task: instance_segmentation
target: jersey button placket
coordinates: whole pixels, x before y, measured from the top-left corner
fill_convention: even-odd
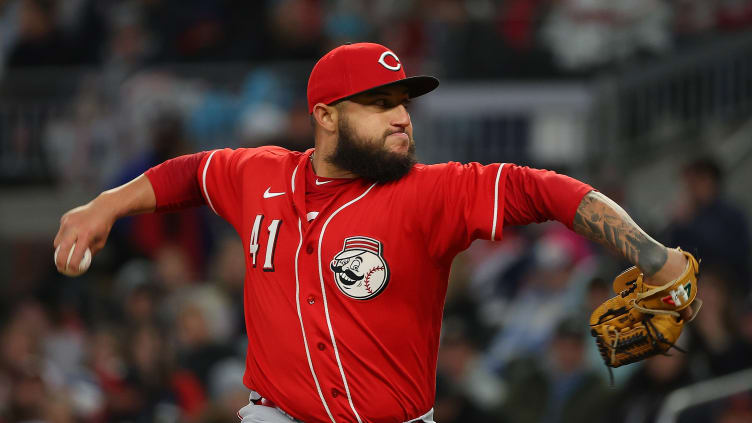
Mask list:
[[[314,248],[312,243],[309,243],[306,247],[306,253],[310,255],[311,254],[314,252]]]
[[[306,299],[307,303],[310,305],[311,305],[315,304],[315,300],[316,300],[315,296],[311,295],[309,295]]]

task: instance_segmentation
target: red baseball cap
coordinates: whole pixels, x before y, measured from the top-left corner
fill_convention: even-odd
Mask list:
[[[409,97],[413,98],[427,93],[438,87],[439,82],[437,78],[430,76],[420,76],[406,77],[403,66],[397,55],[383,45],[372,43],[354,43],[340,46],[330,51],[317,62],[310,75],[307,90],[309,113],[312,113],[315,104],[320,103],[329,104],[373,89],[395,85],[400,85],[408,88]]]

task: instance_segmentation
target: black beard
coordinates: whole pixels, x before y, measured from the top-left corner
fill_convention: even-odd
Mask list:
[[[334,152],[326,159],[332,165],[355,174],[371,182],[386,183],[398,180],[407,174],[416,163],[414,142],[411,138],[407,154],[401,154],[388,151],[375,146],[385,144],[374,140],[363,140],[357,137],[354,130],[346,119],[341,119],[338,124],[339,134],[338,142]],[[384,140],[392,132],[386,132],[383,136]]]

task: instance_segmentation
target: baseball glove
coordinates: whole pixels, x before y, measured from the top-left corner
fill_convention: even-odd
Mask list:
[[[679,349],[675,344],[680,335],[685,322],[680,316],[679,311],[689,306],[695,299],[697,292],[697,276],[699,264],[690,253],[681,251],[687,258],[688,262],[683,274],[676,279],[661,286],[654,286],[645,282],[642,274],[636,266],[628,269],[615,278],[613,285],[616,296],[603,303],[592,313],[590,321],[591,331],[606,365],[610,368],[632,363],[657,354],[664,354],[671,347]]]

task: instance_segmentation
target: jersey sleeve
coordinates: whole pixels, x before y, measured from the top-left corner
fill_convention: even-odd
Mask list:
[[[593,188],[573,178],[550,171],[518,166],[510,163],[485,165],[477,163],[461,164],[457,162],[424,167],[423,177],[428,178],[419,208],[433,215],[434,219],[421,219],[429,243],[438,255],[443,251],[456,252],[465,249],[474,239],[501,240],[504,226],[525,224],[557,219],[571,229],[575,213],[582,197]]]
[[[242,164],[247,156],[246,152],[251,149],[221,149],[208,152],[201,161],[196,175],[200,191],[207,205],[218,215],[226,220],[235,227],[238,227],[242,211],[242,200],[241,196],[243,179],[242,172]]]
[[[504,195],[505,206],[504,225],[523,225],[531,223],[539,223],[550,220],[556,220],[566,225],[569,229],[573,229],[573,222],[576,211],[583,197],[593,189],[590,185],[565,175],[559,174],[553,171],[511,165],[507,165],[508,169],[506,176]]]
[[[171,159],[149,169],[144,173],[150,182],[155,195],[157,212],[170,212],[204,204],[204,200],[201,194],[198,182],[195,176],[201,162],[207,153],[202,152],[193,154],[181,156]]]

